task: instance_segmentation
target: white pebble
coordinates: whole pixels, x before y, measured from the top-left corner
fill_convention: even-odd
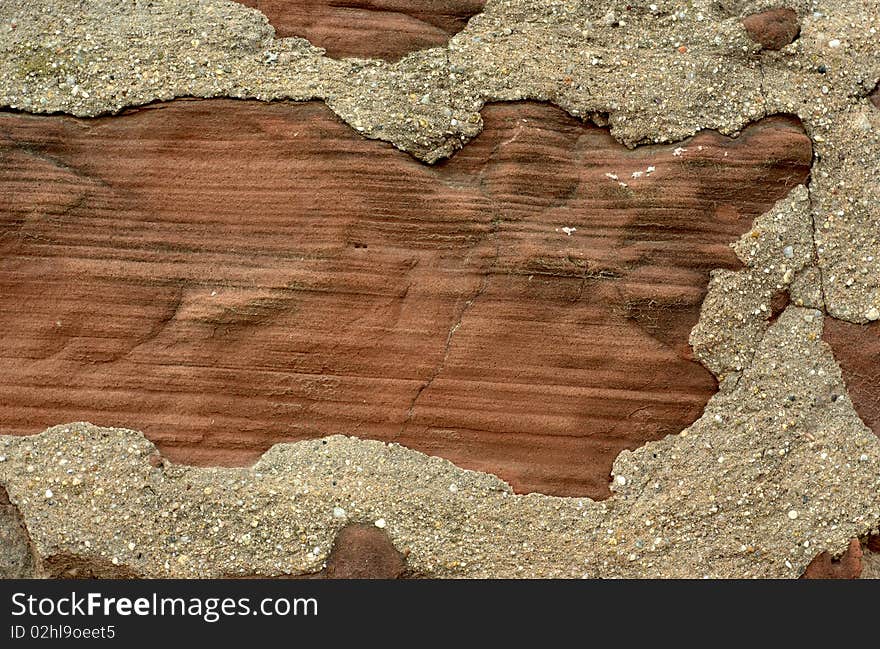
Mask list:
[[[380,529],[384,529],[386,526],[386,522],[384,518],[378,518],[374,523],[375,526]]]
[[[865,316],[868,320],[874,321],[880,319],[880,310],[875,307],[871,307],[866,311]]]
[[[344,508],[338,506],[333,508],[333,516],[336,518],[345,518],[346,516],[346,512]]]
[[[625,477],[621,475],[615,477],[615,479],[618,484],[622,486],[626,485],[627,481]]]
[[[835,49],[840,47],[842,42],[838,39],[832,39],[828,41],[828,46],[831,48]]]
[[[46,489],[45,494],[45,498],[47,499],[51,499],[53,496],[54,495],[51,489]]]
[[[796,510],[790,510],[788,513],[788,518],[792,520],[793,520],[797,519],[799,514]]]

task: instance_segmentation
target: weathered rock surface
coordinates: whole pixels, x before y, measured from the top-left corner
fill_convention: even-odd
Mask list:
[[[842,371],[850,397],[857,412],[867,426],[880,436],[880,321],[867,325],[860,325],[829,319],[826,323],[824,338],[831,346]]]
[[[337,535],[322,576],[331,579],[395,579],[403,576],[406,569],[403,555],[396,549],[386,534],[374,525],[352,524],[342,528]]]
[[[29,578],[35,574],[35,564],[24,522],[17,507],[10,502],[7,490],[0,485],[0,579]]]
[[[503,477],[519,491],[607,497],[611,463],[620,452],[679,431],[695,420],[716,388],[715,378],[693,359],[687,340],[699,314],[710,269],[739,266],[730,244],[808,174],[812,146],[795,119],[765,119],[734,140],[708,131],[680,144],[626,150],[603,129],[586,125],[546,105],[495,105],[484,110],[485,132],[452,160],[430,169],[389,146],[361,139],[321,106],[213,101],[160,104],[124,117],[89,120],[0,115],[0,242],[0,372],[0,432],[30,435],[62,420],[141,428],[172,461],[202,464],[248,464],[275,442],[339,433],[389,440]]]
[[[816,257],[791,279],[791,305],[776,319],[785,295],[763,295],[776,279],[777,236],[799,234],[805,211],[793,210],[796,228],[786,230],[769,218],[773,236],[758,236],[755,253],[730,283],[716,282],[726,303],[711,305],[704,340],[745,341],[748,349],[694,427],[617,458],[615,473],[626,480],[616,497],[596,507],[580,499],[499,498],[465,488],[475,478],[459,471],[424,482],[433,461],[393,459],[391,472],[371,442],[310,441],[272,452],[280,478],[267,490],[259,469],[243,492],[267,516],[281,513],[290,528],[273,524],[259,547],[228,557],[229,534],[215,539],[202,523],[218,504],[191,491],[190,475],[216,489],[247,470],[178,469],[163,462],[149,443],[143,467],[129,460],[144,440],[115,430],[100,440],[62,428],[46,436],[2,438],[10,462],[0,462],[0,478],[35,536],[32,546],[43,565],[71,565],[70,574],[122,574],[190,575],[244,574],[316,571],[339,523],[323,516],[342,494],[314,474],[316,465],[346,473],[348,460],[365,459],[354,515],[383,515],[399,548],[414,543],[414,562],[429,574],[548,575],[650,575],[796,576],[822,550],[839,557],[850,538],[878,530],[877,438],[859,422],[822,335],[822,312],[861,324],[879,317],[880,127],[877,93],[880,10],[873,0],[789,0],[803,18],[801,38],[781,52],[758,53],[740,22],[743,15],[766,9],[765,1],[674,0],[655,9],[634,3],[610,8],[605,2],[566,3],[496,0],[443,48],[421,51],[396,63],[332,60],[300,38],[276,40],[265,16],[227,0],[155,0],[149,3],[7,0],[0,7],[0,103],[27,111],[95,115],[174,96],[322,99],[359,133],[385,140],[430,162],[451,154],[482,130],[478,112],[486,101],[532,98],[552,101],[574,115],[607,114],[615,138],[628,144],[674,141],[709,127],[730,134],[766,114],[798,114],[816,147],[812,180],[806,196]],[[311,532],[299,556],[269,555],[284,532],[299,537],[303,525]],[[300,498],[301,479],[320,494],[306,497],[310,510],[286,500],[275,508],[278,491]],[[748,310],[762,305],[772,312],[747,321],[748,335],[731,334]],[[192,534],[192,547],[162,544],[180,526]],[[75,486],[59,457],[90,467]],[[155,486],[168,487],[158,501],[142,490],[141,467]],[[237,543],[251,538],[252,519],[233,520]],[[862,575],[871,573],[871,555],[865,554]],[[755,280],[765,270],[773,276],[766,283]],[[44,498],[50,484],[58,500]],[[578,528],[584,516],[593,532]],[[95,502],[108,507],[94,517]]]
[[[852,539],[847,550],[839,559],[834,559],[829,553],[824,552],[819,555],[809,564],[802,577],[804,579],[855,579],[861,576],[862,568],[863,551],[859,539]]]
[[[778,8],[745,17],[742,22],[750,37],[756,42],[761,44],[764,49],[773,50],[779,50],[794,41],[800,31],[800,27],[797,12],[789,8]]]
[[[433,0],[428,3],[417,0],[311,0],[292,2],[288,0],[241,0],[242,4],[259,10],[268,17],[278,37],[296,36],[308,39],[311,43],[326,50],[328,55],[337,58],[347,57],[376,58],[395,60],[412,51],[445,44],[452,35],[462,30],[469,18],[482,10],[485,0]]]

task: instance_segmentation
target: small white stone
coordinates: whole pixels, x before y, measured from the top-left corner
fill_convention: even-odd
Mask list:
[[[788,513],[788,518],[792,520],[793,520],[797,519],[799,514],[796,510],[790,510]]]
[[[51,499],[53,496],[54,495],[51,489],[46,489],[45,494],[45,498],[47,499]]]
[[[5,462],[7,460],[6,456],[0,456],[0,462]]]
[[[783,248],[783,254],[786,258],[790,259],[794,257],[794,255],[793,246],[789,245]]]
[[[571,236],[571,234],[577,230],[577,228],[573,227],[562,227],[561,229],[566,235]]]
[[[386,526],[386,522],[384,518],[378,518],[374,523],[375,526],[380,529],[384,529]]]
[[[338,506],[333,508],[333,515],[335,518],[339,518],[341,519],[346,517],[346,512],[344,508]]]
[[[865,316],[868,320],[873,321],[880,319],[880,310],[875,307],[871,307],[866,311]]]
[[[833,49],[839,48],[841,46],[841,42],[840,40],[835,38],[828,41],[828,46]]]
[[[450,484],[449,489],[450,492],[455,493],[459,490],[458,489],[457,485],[453,483],[454,484]]]
[[[627,481],[625,477],[621,475],[615,477],[615,479],[618,484],[622,486],[626,485]]]
[[[861,462],[867,462],[868,460],[869,459],[867,454],[862,454],[859,459],[860,459]]]
[[[130,542],[129,541],[128,546],[129,551],[133,551],[135,549],[136,545],[134,542]]]

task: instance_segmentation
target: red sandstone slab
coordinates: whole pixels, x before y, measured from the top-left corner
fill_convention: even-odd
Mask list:
[[[142,430],[174,461],[208,464],[248,464],[273,443],[339,433],[398,442],[510,480],[517,490],[606,497],[611,461],[621,451],[678,431],[696,419],[716,387],[713,377],[690,356],[686,338],[697,317],[711,268],[737,266],[729,244],[808,173],[812,148],[798,123],[786,118],[764,119],[736,140],[705,132],[682,144],[626,150],[603,129],[580,123],[548,105],[509,104],[486,107],[484,133],[449,162],[429,168],[387,145],[359,137],[320,104],[265,104],[219,100],[156,105],[125,116],[90,120],[0,113],[0,393],[0,433],[31,434],[63,421],[81,420]]]
[[[351,57],[396,60],[413,51],[444,45],[450,37],[464,28],[469,18],[482,11],[486,0],[433,0],[427,3],[419,0],[278,0],[238,0],[244,5],[258,9],[267,16],[279,37],[299,36],[326,50],[329,56],[336,58]]]

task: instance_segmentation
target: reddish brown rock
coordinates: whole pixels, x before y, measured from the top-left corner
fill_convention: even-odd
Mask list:
[[[742,23],[750,37],[754,41],[761,44],[764,49],[773,50],[778,50],[793,42],[800,32],[800,26],[797,13],[789,8],[779,8],[747,16],[743,19]]]
[[[869,95],[868,98],[874,106],[880,109],[880,85],[879,83]]]
[[[835,357],[841,368],[846,385],[856,411],[867,426],[880,436],[880,361],[880,321],[864,325],[854,324],[828,317],[825,324],[824,338],[831,346]]]
[[[32,578],[35,574],[35,562],[28,533],[18,509],[9,499],[8,493],[4,487],[0,486],[0,579]]]
[[[259,10],[267,16],[279,37],[297,36],[305,38],[317,46],[326,49],[329,56],[336,58],[351,57],[396,60],[413,51],[444,45],[450,37],[464,28],[469,18],[482,11],[486,0],[434,0],[428,3],[418,0],[307,0],[295,2],[288,0],[239,0],[244,4]]]
[[[857,579],[861,574],[863,553],[859,539],[852,539],[846,552],[838,559],[834,559],[826,552],[820,554],[809,564],[801,578],[806,579]]]
[[[233,465],[250,463],[274,443],[340,433],[397,442],[509,480],[517,490],[605,497],[612,460],[619,452],[678,431],[695,420],[716,388],[714,377],[691,357],[687,334],[697,319],[710,269],[738,265],[728,244],[808,174],[812,146],[797,122],[784,118],[765,119],[734,140],[708,131],[678,145],[625,149],[599,127],[586,126],[549,105],[509,104],[485,108],[485,132],[447,163],[431,168],[382,143],[362,139],[320,104],[255,103],[221,100],[151,106],[128,115],[90,120],[0,113],[0,398],[0,433],[31,434],[60,422],[78,420],[143,430],[172,462]]]
[[[403,555],[395,548],[386,533],[372,525],[352,524],[341,529],[334,542],[333,548],[327,560],[327,565],[321,576],[330,579],[396,579],[403,576],[406,568]]]

